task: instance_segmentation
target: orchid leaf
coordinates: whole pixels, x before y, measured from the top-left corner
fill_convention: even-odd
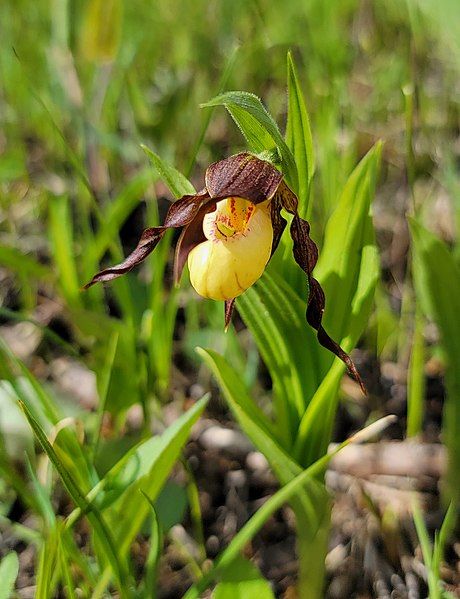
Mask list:
[[[209,107],[222,105],[226,107],[249,143],[252,144],[251,149],[256,152],[273,149],[266,134],[270,136],[278,150],[282,161],[283,169],[286,175],[288,183],[293,190],[297,193],[298,185],[298,178],[297,169],[293,155],[283,138],[276,123],[257,96],[248,92],[236,91],[229,91],[214,98],[201,106]],[[250,115],[253,119],[241,118],[243,112]],[[266,132],[260,137],[261,129]]]
[[[198,348],[197,350],[214,374],[220,385],[228,404],[240,426],[260,452],[265,456],[279,481],[283,485],[287,485],[302,469],[280,445],[260,421],[252,416],[256,407],[242,387],[240,377],[229,365],[224,358],[215,352]],[[297,525],[302,532],[302,537],[307,547],[314,547],[314,540],[327,539],[327,524],[329,520],[329,496],[323,484],[317,480],[305,481],[305,489],[300,489],[297,495],[290,500],[296,515]],[[308,576],[310,583],[321,586],[323,578],[321,569],[324,565],[324,560],[320,560],[316,573]],[[321,547],[315,546],[316,556],[327,546],[322,542]],[[302,566],[303,572],[307,562],[303,561]]]
[[[254,116],[243,108],[235,104],[231,105],[226,105],[227,110],[245,138],[250,149],[256,153],[270,152],[277,151],[277,145],[273,138]]]
[[[211,370],[218,381],[231,410],[243,430],[256,447],[264,454],[281,484],[285,484],[301,471],[301,467],[292,459],[288,453],[277,441],[275,436],[271,434],[265,419],[259,415],[260,409],[254,404],[241,383],[240,377],[224,358],[214,351],[197,348],[197,351]]]
[[[264,455],[268,452],[274,455],[280,453],[281,457],[282,450],[277,443],[273,425],[258,406],[254,403],[248,393],[243,381],[237,375],[233,369],[224,358],[216,352],[198,347],[196,350],[209,367],[219,382],[232,411],[244,430],[249,427],[252,432],[245,431],[251,439],[260,449],[262,445],[265,447]],[[283,460],[279,456],[276,461]]]
[[[327,223],[323,248],[320,253],[315,273],[316,278],[320,281],[326,296],[326,304],[323,321],[325,328],[334,339],[341,340],[345,351],[350,351],[355,345],[363,331],[372,305],[374,291],[379,275],[379,263],[370,211],[370,206],[374,196],[381,151],[381,144],[377,144],[362,160],[352,173],[346,185],[335,210]],[[322,352],[324,364],[328,370],[332,361],[331,355]]]
[[[274,387],[274,404],[275,416],[280,437],[285,439],[286,447],[291,443],[301,416],[318,383],[317,376],[318,369],[314,362],[315,352],[308,349],[317,345],[315,335],[305,321],[305,304],[284,281],[280,275],[266,273],[256,284],[237,299],[237,309],[256,340],[259,350],[272,378]]]
[[[326,296],[326,307],[323,320],[325,328],[334,338],[339,339],[344,350],[350,353],[363,331],[371,310],[376,285],[379,278],[379,261],[370,214],[370,203],[373,197],[377,165],[379,158],[378,145],[355,169],[327,226],[324,246],[315,273],[323,286]],[[312,347],[321,373],[321,383],[315,392],[301,419],[295,443],[295,456],[303,466],[307,466],[319,455],[325,452],[331,435],[337,407],[339,385],[344,371],[343,365],[317,345]]]
[[[299,424],[294,449],[294,455],[300,464],[305,467],[309,465],[320,455],[326,451],[330,436],[326,437],[326,432],[330,433],[334,421],[339,398],[338,393],[340,382],[343,376],[345,368],[343,362],[336,359],[314,394]]]
[[[168,186],[171,192],[176,199],[186,195],[193,195],[197,192],[194,187],[184,175],[165,161],[157,154],[141,143],[141,148],[149,158],[152,165],[160,177]]]

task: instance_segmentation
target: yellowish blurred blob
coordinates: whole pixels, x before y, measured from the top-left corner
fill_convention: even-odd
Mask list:
[[[86,7],[86,11],[82,27],[80,41],[80,49],[81,53],[87,60],[99,63],[112,62],[115,58],[119,47],[122,28],[122,0],[89,0]]]
[[[206,215],[203,221],[203,231],[207,240],[194,248],[188,256],[188,262],[191,284],[201,296],[217,300],[228,300],[240,295],[260,278],[270,257],[273,237],[273,231],[270,213],[269,201],[256,205],[242,198],[230,197],[217,203],[216,210]]]

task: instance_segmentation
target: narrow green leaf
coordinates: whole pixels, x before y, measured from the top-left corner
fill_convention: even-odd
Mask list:
[[[128,582],[126,567],[123,563],[119,561],[118,554],[115,544],[107,527],[101,516],[95,506],[89,504],[84,495],[57,455],[40,425],[33,416],[25,403],[20,402],[20,405],[23,410],[30,425],[35,434],[40,445],[61,477],[62,481],[73,500],[79,508],[81,512],[86,513],[103,548],[106,556],[110,563],[116,578],[121,596],[124,598],[128,596],[125,586]]]
[[[79,280],[77,272],[76,257],[73,245],[73,240],[72,221],[70,211],[69,199],[65,196],[58,197],[50,197],[49,204],[49,237],[52,249],[53,257],[57,270],[59,288],[69,305],[73,306],[81,304],[81,297]]]
[[[309,118],[302,90],[299,83],[295,66],[290,52],[288,52],[287,59],[288,103],[288,111],[286,133],[286,142],[294,157],[297,167],[299,182],[299,213],[308,220],[311,216],[310,195],[310,187],[315,168],[315,161],[313,141]]]
[[[13,593],[14,588],[19,569],[19,562],[17,554],[14,551],[7,554],[0,562],[0,579],[1,583],[0,588],[0,599],[9,599]]]
[[[239,556],[220,574],[221,582],[218,583],[212,594],[212,599],[246,599],[250,597],[256,597],[259,599],[274,599],[274,595],[270,585],[261,575],[259,570],[249,561]]]
[[[49,530],[40,551],[38,561],[38,565],[36,577],[36,599],[48,599],[54,595],[54,591],[57,583],[57,571],[58,547],[57,528],[56,523]]]
[[[315,461],[318,456],[325,453],[331,437],[331,428],[334,421],[339,398],[338,393],[340,382],[345,370],[343,362],[336,358],[311,400],[300,422],[295,442],[293,454],[300,464],[306,467]]]
[[[62,585],[65,593],[68,599],[76,599],[77,597],[75,588],[75,584],[72,577],[71,569],[72,561],[69,565],[69,559],[66,551],[66,547],[63,536],[69,533],[65,531],[63,523],[60,522],[58,537],[58,557],[62,579]]]
[[[104,414],[106,409],[108,397],[108,392],[118,346],[119,334],[118,332],[114,332],[110,337],[107,345],[106,358],[98,378],[99,384],[99,399],[97,409],[97,417],[95,423],[95,427],[93,439],[93,444],[91,452],[92,462],[96,458],[98,451],[103,423]]]
[[[318,384],[318,366],[315,362],[317,341],[305,319],[305,304],[278,274],[266,272],[262,278],[244,294],[237,299],[237,308],[245,323],[255,338],[259,350],[272,378],[274,390],[274,410],[275,422],[278,438],[282,440],[285,448],[289,448],[308,403]]]
[[[423,419],[424,413],[425,387],[425,345],[424,334],[425,322],[419,308],[416,307],[416,311],[414,321],[414,331],[413,335],[411,353],[408,370],[407,391],[407,436],[410,437],[418,435],[422,432]]]
[[[315,271],[315,277],[320,281],[326,296],[326,305],[323,322],[325,328],[332,338],[342,341],[345,351],[351,351],[362,333],[371,309],[374,290],[379,276],[379,261],[370,211],[370,204],[374,197],[378,166],[380,161],[381,147],[380,142],[363,158],[351,175],[344,189],[338,204],[326,227],[324,244]],[[334,358],[320,349],[327,370]]]
[[[158,155],[142,143],[141,147],[150,160],[152,165],[155,169],[160,177],[167,185],[175,198],[179,198],[184,195],[192,195],[196,193],[195,189],[185,176],[173,167],[160,158]]]
[[[38,405],[43,414],[44,418],[54,425],[61,419],[61,415],[50,397],[43,387],[21,360],[16,357],[4,340],[0,336],[0,354],[2,357],[2,366],[9,371],[1,374],[10,381],[18,397],[26,403],[28,402],[28,398],[23,388],[18,383],[16,377],[18,371],[27,379],[36,395]]]
[[[117,465],[109,472],[106,478],[114,482],[123,489],[123,493],[119,500],[110,508],[112,525],[116,535],[118,549],[121,555],[125,555],[132,541],[141,528],[142,524],[149,513],[149,507],[142,496],[142,492],[155,501],[177,460],[184,445],[188,438],[191,428],[201,415],[210,397],[205,396],[184,414],[179,417],[161,436],[155,437],[146,441],[133,450]]]
[[[203,516],[201,507],[199,490],[191,467],[187,460],[183,457],[182,461],[182,465],[187,475],[187,484],[186,489],[191,523],[194,539],[198,545],[199,553],[198,559],[200,563],[204,562],[206,558],[206,553]]]
[[[6,369],[11,362],[12,366],[4,376],[9,380],[16,394],[17,398],[23,402],[36,420],[48,430],[49,426],[58,426],[63,417],[52,398],[21,360],[17,358],[0,337],[0,356],[4,356],[3,365]],[[68,469],[80,486],[86,488],[94,484],[94,471],[91,467],[76,437],[75,432],[68,427],[64,427],[58,432],[55,442],[55,452],[59,454],[59,458],[66,463]],[[22,375],[29,385],[27,387],[21,383],[21,379],[17,378],[16,370]]]
[[[433,566],[436,572],[440,575],[441,562],[444,558],[444,554],[447,542],[455,529],[459,513],[459,507],[455,500],[451,501],[444,517],[442,525],[438,535],[437,535],[433,553]]]
[[[26,453],[25,459],[27,470],[32,483],[37,505],[46,525],[50,530],[55,525],[56,519],[50,497],[43,486],[38,479],[30,462],[28,455]]]
[[[416,530],[422,552],[424,562],[427,572],[427,579],[430,599],[441,599],[441,592],[437,575],[433,567],[432,547],[422,512],[418,504],[414,501],[412,508],[413,517]]]
[[[249,396],[243,382],[238,374],[221,355],[214,351],[197,348],[196,350],[211,370],[216,378],[235,417],[244,431],[260,451],[265,455],[277,474],[284,480],[289,479],[289,474],[297,474],[301,469],[290,458],[287,453],[280,445],[272,431],[272,426],[267,418]]]
[[[33,257],[13,247],[4,246],[0,246],[0,263],[2,266],[19,273],[32,278],[43,279],[49,279],[51,275],[50,269],[40,263]]]
[[[222,105],[226,107],[248,141],[255,144],[251,149],[256,152],[260,152],[262,146],[269,144],[267,134],[271,137],[279,151],[287,181],[291,188],[297,193],[298,189],[298,178],[296,164],[293,156],[282,136],[275,121],[263,105],[260,99],[252,93],[239,91],[229,91],[214,98],[201,106],[206,107]],[[251,115],[252,119],[239,119],[242,111]],[[264,147],[263,150],[270,150],[272,147]],[[259,140],[263,140],[262,144]]]
[[[163,546],[163,531],[155,509],[154,503],[143,491],[142,493],[150,505],[152,516],[152,520],[150,538],[150,546],[145,567],[145,572],[143,590],[143,595],[149,599],[155,599],[157,592],[157,572]]]

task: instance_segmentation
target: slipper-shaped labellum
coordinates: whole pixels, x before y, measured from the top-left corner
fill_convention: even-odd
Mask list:
[[[231,318],[235,298],[255,283],[262,274],[271,256],[276,249],[287,223],[281,214],[282,208],[293,215],[290,229],[295,260],[306,274],[310,288],[306,316],[308,323],[316,329],[319,342],[345,362],[349,373],[360,385],[364,392],[364,386],[352,360],[326,332],[321,323],[325,300],[322,288],[312,275],[318,256],[317,248],[309,235],[310,227],[308,222],[298,216],[298,199],[283,180],[283,176],[272,164],[247,153],[241,153],[210,165],[206,172],[204,189],[195,195],[187,195],[173,203],[169,209],[163,226],[145,229],[135,250],[122,263],[98,272],[84,288],[99,282],[109,281],[128,272],[150,255],[168,228],[183,228],[175,253],[175,280],[179,280],[186,261],[188,261],[191,282],[198,294],[212,299],[225,301],[225,322],[227,327]]]
[[[191,250],[188,256],[188,262],[191,284],[201,296],[217,300],[232,300],[254,284],[261,276],[270,258],[273,239],[273,230],[268,202],[256,205],[242,198],[231,197],[218,202],[215,211],[206,215],[203,220],[203,231],[206,239]]]

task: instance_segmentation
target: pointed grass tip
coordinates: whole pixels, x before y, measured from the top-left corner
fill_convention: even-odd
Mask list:
[[[351,437],[348,440],[349,443],[361,443],[365,442],[374,437],[380,434],[384,430],[391,424],[397,421],[397,415],[388,415],[384,417],[379,419],[356,433]]]

